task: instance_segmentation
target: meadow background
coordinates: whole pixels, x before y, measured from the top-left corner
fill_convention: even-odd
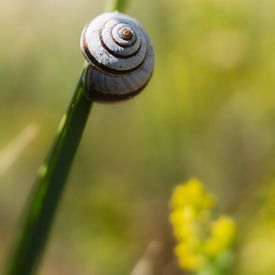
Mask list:
[[[275,102],[275,2],[270,0],[129,0],[127,13],[137,18],[151,36],[156,55],[156,65],[154,75],[149,85],[143,93],[131,101],[113,105],[94,104],[59,210],[45,257],[39,275],[52,275],[114,275],[129,274],[143,256],[149,244],[154,244],[156,253],[148,256],[154,264],[154,274],[176,275],[184,273],[178,269],[173,253],[174,242],[169,221],[169,200],[173,186],[194,176],[202,180],[210,191],[215,194],[220,202],[218,212],[222,211],[235,217],[239,227],[239,244],[236,253],[236,265],[235,274],[250,275],[275,274]],[[103,11],[106,2],[93,0],[66,1],[0,0],[0,266],[2,266],[37,171],[48,150],[60,119],[67,107],[80,74],[83,61],[79,48],[79,39],[82,28],[90,19]]]

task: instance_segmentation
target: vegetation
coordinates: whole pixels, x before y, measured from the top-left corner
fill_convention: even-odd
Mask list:
[[[150,35],[156,52],[156,68],[151,82],[143,93],[129,102],[113,105],[94,104],[92,112],[93,117],[88,123],[56,217],[51,237],[39,274],[89,275],[93,274],[114,275],[129,274],[146,255],[148,246],[153,241],[159,245],[152,259],[153,274],[183,275],[174,255],[175,242],[169,219],[169,202],[172,191],[178,183],[197,176],[204,184],[204,189],[217,197],[216,211],[217,216],[222,213],[233,218],[238,227],[238,246],[234,253],[235,258],[234,273],[244,275],[272,274],[275,267],[274,232],[275,193],[274,166],[275,153],[274,62],[273,47],[275,36],[275,3],[269,1],[227,0],[223,1],[205,0],[186,1],[146,0],[132,0],[127,5],[127,12],[140,20]],[[0,66],[1,99],[0,104],[0,148],[4,150],[24,128],[32,123],[40,130],[9,167],[1,170],[0,199],[0,267],[4,266],[12,239],[18,226],[18,220],[32,187],[32,182],[54,136],[58,122],[70,99],[81,70],[83,59],[80,53],[78,41],[82,27],[91,18],[102,12],[106,3],[102,1],[54,2],[14,2],[3,0],[0,12],[1,43]]]

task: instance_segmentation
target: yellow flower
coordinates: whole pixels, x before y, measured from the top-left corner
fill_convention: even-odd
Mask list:
[[[204,249],[206,254],[212,257],[217,256],[223,252],[229,249],[234,241],[236,236],[236,226],[233,219],[229,217],[223,215],[217,220],[211,223],[211,230],[209,238],[206,240]]]
[[[178,241],[182,241],[187,240],[191,238],[195,235],[195,236],[199,236],[200,234],[200,227],[195,223],[188,224],[188,223],[186,224],[182,224],[182,226],[178,226],[174,228],[174,234]]]
[[[210,208],[213,206],[214,200],[213,196],[206,191],[202,184],[198,179],[194,178],[192,178],[185,184],[181,184],[176,187],[173,193],[171,202],[172,208],[179,208],[192,207],[196,210],[198,210]]]
[[[174,209],[176,210],[172,212],[170,216],[170,219],[173,224],[179,224],[189,222],[193,222],[197,218],[197,214],[195,210],[194,209],[190,207],[187,207],[183,209]]]
[[[198,253],[200,249],[199,244],[200,243],[180,243],[180,244],[176,246],[175,253],[179,259],[179,263],[182,268],[186,270],[193,271],[197,271],[201,269],[204,265],[204,259],[200,253]]]
[[[230,251],[232,245],[236,234],[236,227],[234,221],[230,217],[222,216],[215,221],[212,221],[212,215],[214,203],[214,197],[206,190],[201,182],[197,179],[194,178],[189,180],[186,184],[181,184],[176,187],[172,195],[171,202],[172,212],[170,216],[170,221],[173,227],[175,237],[178,243],[176,247],[175,252],[178,258],[180,266],[185,270],[190,271],[201,271],[208,265],[214,265],[216,258],[220,265],[219,256],[221,255],[226,251]],[[225,261],[224,266],[229,265]]]

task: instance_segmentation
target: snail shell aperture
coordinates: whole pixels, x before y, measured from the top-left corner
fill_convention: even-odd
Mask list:
[[[137,21],[133,18],[118,12],[111,12],[99,15],[87,25],[82,32],[80,44],[82,52],[88,64],[84,77],[84,89],[87,96],[95,101],[106,102],[118,101],[130,98],[139,93],[146,85],[151,77],[154,65],[154,55],[151,43],[147,35]]]

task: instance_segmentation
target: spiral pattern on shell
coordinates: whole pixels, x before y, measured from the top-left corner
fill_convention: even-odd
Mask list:
[[[140,92],[146,85],[151,77],[154,65],[154,55],[151,43],[147,35],[138,22],[138,21],[131,17],[118,12],[112,12],[99,15],[86,26],[83,31],[81,37],[81,49],[84,56],[88,63],[88,67],[84,76],[84,89],[87,96],[93,100],[103,102],[124,100],[132,97]]]

